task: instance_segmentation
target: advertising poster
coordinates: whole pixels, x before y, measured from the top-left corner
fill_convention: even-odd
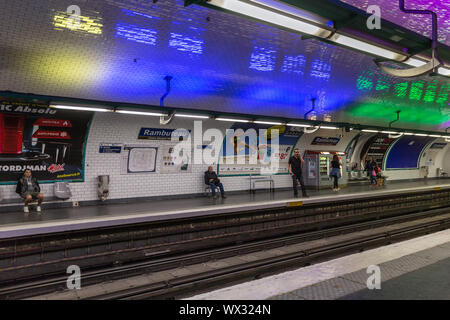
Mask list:
[[[31,169],[35,177],[40,181],[47,181],[66,180],[76,182],[84,180],[84,147],[93,113],[76,111],[55,109],[43,104],[32,104],[20,102],[0,101],[0,184],[16,183],[19,177],[25,169]]]
[[[225,136],[219,158],[218,174],[223,176],[228,175],[255,175],[264,174],[264,169],[273,174],[288,174],[288,160],[298,140],[303,133],[303,129],[298,127],[289,127],[281,125],[270,126],[272,125],[249,123],[234,123],[230,129],[234,130],[233,134],[229,134]],[[278,130],[278,152],[271,152],[275,149],[272,139],[272,130]],[[261,138],[259,135],[261,129],[265,129],[265,135]],[[272,169],[270,163],[278,163],[278,167]],[[256,163],[251,163],[250,158],[257,159]]]

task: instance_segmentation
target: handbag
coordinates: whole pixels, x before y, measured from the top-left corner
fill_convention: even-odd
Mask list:
[[[374,168],[372,171],[372,176],[376,176],[376,173]]]

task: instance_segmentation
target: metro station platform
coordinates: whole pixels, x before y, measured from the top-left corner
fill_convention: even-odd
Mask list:
[[[450,179],[408,182],[391,182],[386,186],[370,189],[369,185],[363,186],[352,186],[345,188],[336,193],[331,190],[309,191],[309,198],[294,198],[292,190],[271,192],[259,192],[252,194],[247,191],[242,191],[242,194],[229,194],[226,199],[213,199],[205,196],[186,199],[155,200],[118,204],[107,204],[95,205],[72,208],[45,209],[45,204],[40,215],[33,211],[26,215],[22,212],[12,212],[0,214],[0,239],[79,230],[168,220],[256,210],[281,208],[294,205],[304,205],[325,202],[382,196],[382,195],[407,194],[411,192],[438,190],[450,187]]]
[[[346,256],[283,273],[194,296],[188,298],[188,300],[401,300],[450,300],[450,278],[448,274],[450,267],[450,229],[401,242]],[[373,284],[372,279],[373,271],[368,270],[368,266],[379,266],[380,284],[379,288],[368,289],[367,282]]]

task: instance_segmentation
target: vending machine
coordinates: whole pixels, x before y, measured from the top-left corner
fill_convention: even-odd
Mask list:
[[[341,177],[339,180],[339,186],[343,186],[347,185],[346,162],[346,153],[342,152],[316,151],[306,150],[304,156],[305,163],[303,169],[303,176],[306,187],[309,187],[318,190],[320,189],[333,188],[333,179],[329,177],[330,172],[331,162],[334,155],[338,155],[341,166]]]

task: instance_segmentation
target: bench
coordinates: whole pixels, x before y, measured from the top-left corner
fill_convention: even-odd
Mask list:
[[[212,196],[212,191],[210,186],[208,185],[205,186],[205,190],[204,192],[205,196]],[[216,192],[216,194],[220,194],[220,190],[219,186],[215,186]]]
[[[44,193],[44,203],[52,203],[64,201],[69,199],[72,195],[69,186],[66,182],[54,182],[54,196],[49,196]],[[0,209],[7,207],[13,207],[24,204],[24,199],[17,195],[17,197],[3,199],[1,192],[0,193]],[[38,201],[34,199],[27,205],[32,206],[37,206]]]
[[[250,175],[249,177],[250,187],[250,192],[252,192],[254,193],[256,189],[255,186],[257,182],[269,182],[270,186],[270,190],[272,193],[275,189],[274,185],[274,181],[272,175],[268,176],[254,176]]]

